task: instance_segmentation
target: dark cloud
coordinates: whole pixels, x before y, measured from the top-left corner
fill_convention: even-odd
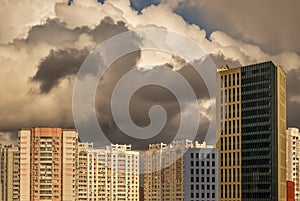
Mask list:
[[[48,20],[46,24],[33,27],[29,32],[28,38],[25,40],[29,43],[45,42],[50,43],[61,43],[64,41],[70,41],[75,42],[78,38],[80,34],[85,33],[90,35],[95,43],[98,44],[116,35],[129,30],[128,29],[123,21],[115,22],[109,17],[105,17],[95,29],[91,30],[86,27],[76,28],[73,30],[66,28],[66,24],[58,22],[58,20]],[[41,93],[46,93],[50,92],[52,88],[59,84],[59,81],[66,77],[66,76],[75,75],[78,71],[84,59],[88,56],[89,52],[88,48],[81,49],[74,49],[66,48],[68,49],[51,50],[49,54],[46,58],[42,60],[38,67],[38,70],[31,80],[35,81],[40,82],[40,89]]]
[[[60,47],[70,46],[74,45],[75,42],[78,41],[80,35],[84,33],[87,33],[91,30],[87,27],[79,27],[72,29],[68,28],[66,24],[67,23],[62,22],[55,18],[54,19],[50,19],[48,18],[44,24],[36,25],[32,27],[31,28],[28,32],[27,38],[23,39],[14,39],[13,43],[15,46],[26,47],[26,46],[30,47],[34,47],[39,44],[41,43],[46,44],[53,46]]]
[[[27,38],[23,39],[15,39],[11,44],[18,47],[34,47],[39,44],[42,43],[56,47],[60,47],[61,49],[74,47],[74,43],[78,42],[81,35],[84,34],[91,37],[93,42],[97,45],[110,38],[123,32],[129,31],[124,21],[114,21],[111,17],[106,17],[102,19],[96,27],[92,29],[86,26],[77,27],[73,28],[68,28],[65,22],[61,22],[58,18],[50,19],[48,18],[44,24],[36,25],[32,27],[28,32]]]
[[[135,149],[143,149],[147,148],[149,143],[154,143],[163,142],[167,143],[171,142],[177,133],[180,124],[181,112],[178,101],[174,95],[167,89],[160,86],[149,85],[141,88],[131,97],[129,110],[132,120],[137,126],[144,127],[150,125],[149,112],[150,108],[155,105],[160,105],[165,109],[167,116],[167,121],[163,129],[158,135],[145,140],[137,139],[124,134],[118,127],[112,116],[111,105],[111,99],[113,91],[118,81],[130,70],[134,69],[140,57],[140,52],[135,52],[122,57],[113,63],[104,75],[99,84],[96,101],[96,105],[98,112],[98,120],[106,135],[109,140],[114,143],[131,143]],[[148,73],[155,71],[160,72],[160,68],[174,68],[173,64],[181,67],[177,72],[184,76],[194,90],[196,95],[199,99],[206,100],[208,97],[207,89],[202,79],[193,69],[190,65],[185,63],[182,59],[173,57],[173,61],[179,62],[171,64],[169,63],[163,66],[157,66],[149,70],[136,74],[136,80],[141,79]],[[198,134],[197,138],[203,140],[207,131],[209,123],[209,119],[201,119],[203,120],[198,130]],[[170,76],[166,75],[171,84],[180,88],[181,86],[174,80],[170,79]],[[123,100],[117,100],[120,105],[124,104]],[[124,124],[128,123],[125,119]],[[136,82],[132,79],[132,83]],[[189,132],[186,136],[190,136]],[[138,134],[133,135],[138,136]]]
[[[86,31],[88,30],[82,29],[83,30],[77,29],[71,29],[67,28],[65,23],[61,22],[57,19],[47,19],[46,23],[45,24],[33,26],[28,33],[28,37],[26,38],[26,42],[35,45],[38,43],[42,42],[43,43],[47,43],[53,45],[61,45],[61,43],[72,42],[76,41],[81,33]]]
[[[42,61],[38,67],[37,73],[33,76],[32,80],[35,81],[40,82],[40,93],[50,93],[51,89],[59,84],[61,79],[65,78],[66,76],[75,75],[78,71],[82,63],[89,53],[88,49],[79,50],[77,49],[66,49],[64,50],[59,50],[57,51],[51,50],[50,54]]]

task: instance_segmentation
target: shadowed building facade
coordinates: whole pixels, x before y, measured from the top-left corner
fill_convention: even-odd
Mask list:
[[[250,201],[254,200],[259,201],[282,201],[286,200],[286,136],[285,132],[286,128],[286,77],[284,72],[280,66],[275,66],[271,61],[232,69],[227,67],[218,69],[219,80],[218,78],[217,119],[219,123],[217,131],[221,134],[218,144],[219,154],[219,171],[220,177],[219,190],[219,199],[228,201],[237,200]]]

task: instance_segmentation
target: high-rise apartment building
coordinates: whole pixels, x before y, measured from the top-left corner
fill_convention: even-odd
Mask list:
[[[219,150],[219,173],[220,177],[219,188],[219,199],[226,201],[236,201],[241,200],[246,201],[259,200],[286,201],[286,136],[285,132],[286,128],[286,79],[285,74],[280,66],[276,66],[271,62],[266,62],[232,69],[227,67],[218,69],[218,73],[219,77],[218,81],[217,104],[217,121],[218,119],[217,133],[221,135],[217,146]]]
[[[291,181],[294,182],[294,193],[295,201],[300,201],[300,196],[299,192],[300,188],[300,177],[299,179],[300,173],[300,136],[299,129],[297,128],[289,128],[286,132],[287,136],[286,151],[286,166],[287,170],[286,173],[286,177],[287,181]]]
[[[205,144],[185,140],[175,142],[168,146],[162,143],[149,145],[149,150],[146,151],[144,155],[144,200],[147,201],[176,201],[209,200],[218,200],[217,195],[217,184],[218,180],[217,169],[218,171],[217,162],[217,149],[214,148]]]
[[[118,200],[135,201],[139,201],[139,152],[131,150],[131,145],[123,145],[113,144],[103,149],[99,149],[93,148],[93,144],[89,143],[79,143],[79,158],[78,162],[79,180],[78,196],[79,200],[104,201],[113,201]]]
[[[0,145],[0,190],[1,188],[0,196],[0,200],[3,201],[15,201],[19,200],[19,181],[18,177],[19,169],[19,160],[18,147],[13,145],[6,146],[2,145]]]
[[[74,130],[55,128],[33,128],[31,129],[21,129],[18,134],[19,138],[20,168],[20,178],[19,182],[20,186],[20,201],[46,200],[57,201],[68,200],[70,201],[77,200],[77,187],[76,183],[77,179],[77,167],[76,167],[78,143],[78,133]]]

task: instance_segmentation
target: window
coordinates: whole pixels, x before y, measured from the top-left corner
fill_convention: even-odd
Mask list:
[[[235,78],[236,74],[233,74],[233,86],[235,86]]]

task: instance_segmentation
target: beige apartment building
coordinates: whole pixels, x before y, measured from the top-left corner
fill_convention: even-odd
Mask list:
[[[46,200],[56,201],[69,200],[67,201],[77,200],[77,187],[76,183],[77,179],[77,167],[76,167],[78,143],[78,135],[76,131],[72,130],[57,128],[33,128],[29,129],[21,129],[18,133],[19,138],[20,166],[20,170],[19,181],[20,187],[19,191],[20,195],[20,201]]]
[[[300,199],[299,195],[300,196],[299,192],[300,188],[300,140],[300,136],[299,129],[297,128],[290,128],[286,131],[287,137],[287,142],[286,147],[287,145],[286,156],[286,168],[287,166],[286,176],[287,180],[295,183],[295,201],[299,201]]]
[[[18,177],[19,169],[19,162],[18,151],[18,147],[13,145],[5,146],[7,145],[0,145],[0,200],[3,201],[18,201],[19,199],[19,175]]]
[[[102,149],[93,148],[93,143],[80,143],[78,153],[79,158],[78,161],[78,171],[79,175],[78,186],[78,200],[101,201],[113,201],[117,200],[132,201],[139,201],[139,152],[131,150],[131,145],[123,145],[113,144]]]

